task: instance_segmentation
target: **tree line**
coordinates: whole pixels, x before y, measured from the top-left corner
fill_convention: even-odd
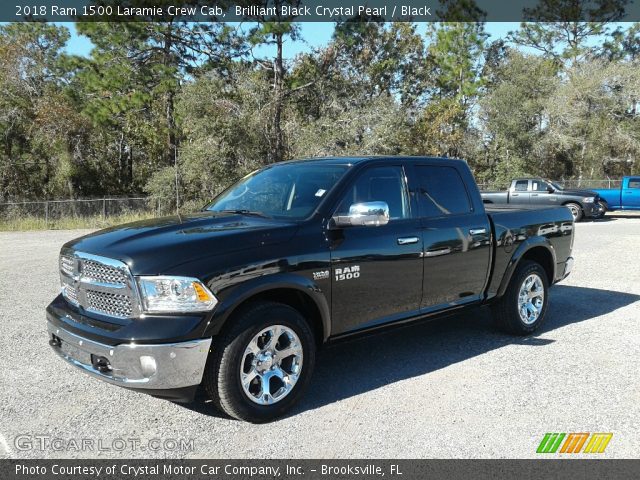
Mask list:
[[[261,166],[292,158],[332,155],[437,155],[467,159],[478,181],[499,185],[517,175],[539,175],[556,179],[600,178],[640,172],[640,126],[638,109],[640,98],[640,24],[617,26],[605,18],[597,22],[524,23],[506,38],[490,41],[483,22],[435,23],[420,27],[412,23],[385,23],[362,17],[335,25],[330,43],[287,60],[290,43],[302,41],[300,26],[290,19],[256,19],[243,27],[220,23],[79,23],[76,30],[94,45],[88,58],[64,53],[70,34],[65,26],[33,22],[0,25],[0,195],[2,200],[88,197],[145,193],[179,200],[183,207],[201,205],[233,180]]]

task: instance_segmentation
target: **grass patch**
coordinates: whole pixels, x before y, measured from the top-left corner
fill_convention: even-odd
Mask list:
[[[67,217],[46,221],[42,218],[31,216],[9,219],[0,219],[0,231],[22,231],[45,230],[95,229],[99,229],[130,222],[152,218],[156,216],[152,213],[129,213],[127,214],[109,216],[105,218],[101,216],[83,217]]]

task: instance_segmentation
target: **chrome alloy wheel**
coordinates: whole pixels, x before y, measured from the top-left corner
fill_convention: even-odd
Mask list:
[[[243,391],[251,401],[261,405],[272,405],[286,397],[292,390],[300,377],[303,361],[303,351],[301,342],[296,333],[288,327],[281,325],[273,325],[264,329],[254,336],[246,347],[240,367],[241,380]]]
[[[534,323],[539,317],[542,311],[544,304],[544,287],[542,279],[535,273],[526,277],[521,286],[519,291],[518,302],[518,307],[520,318],[525,324],[530,325]]]
[[[580,207],[574,204],[571,204],[568,206],[575,221],[576,220],[577,220],[580,214]]]

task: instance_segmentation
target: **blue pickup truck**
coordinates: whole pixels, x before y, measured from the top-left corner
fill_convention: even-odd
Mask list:
[[[640,175],[636,176],[627,176],[623,177],[621,187],[617,189],[601,189],[593,190],[599,195],[601,204],[607,211],[624,210],[640,210]]]

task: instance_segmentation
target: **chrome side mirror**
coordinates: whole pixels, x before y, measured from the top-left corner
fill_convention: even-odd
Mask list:
[[[351,204],[348,215],[337,215],[333,217],[333,222],[336,227],[365,226],[379,226],[386,225],[389,221],[389,208],[387,202],[377,201]]]

